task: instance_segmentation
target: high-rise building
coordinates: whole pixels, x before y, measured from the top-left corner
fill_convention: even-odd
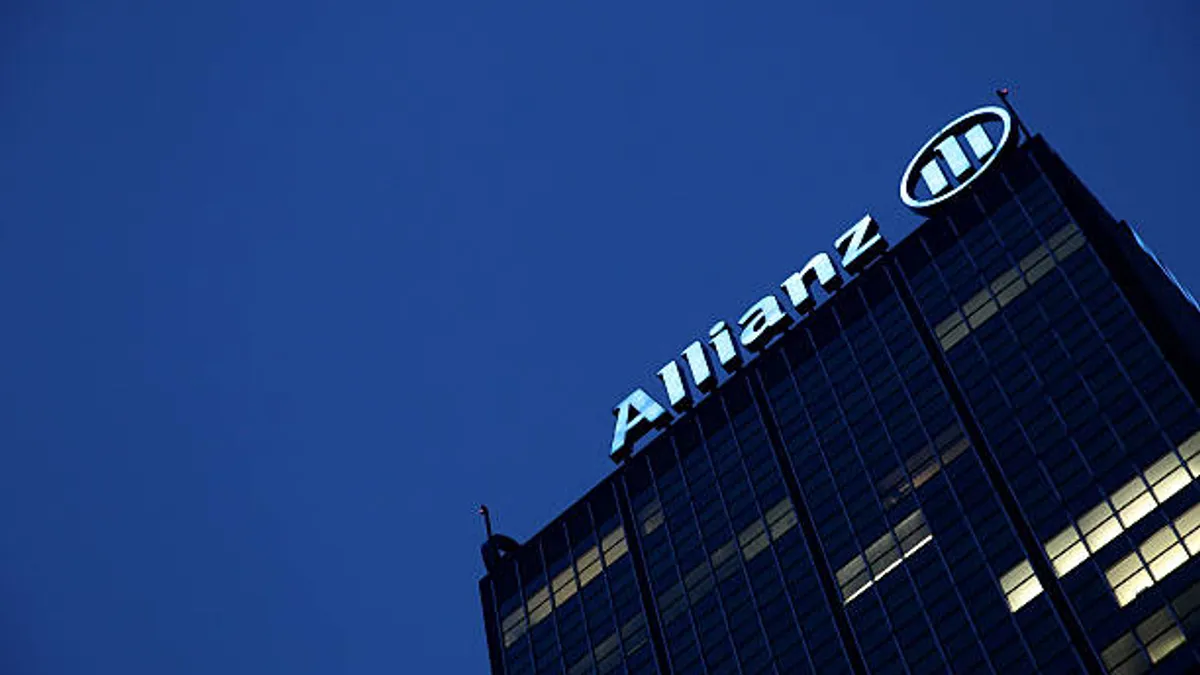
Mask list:
[[[642,391],[618,407],[617,470],[527,542],[494,537],[483,547],[489,573],[479,583],[493,672],[504,675],[610,673],[1090,673],[1191,672],[1200,666],[1200,309],[1127,224],[1112,218],[1040,136],[1019,138],[1004,108],[992,108],[991,123],[964,115],[919,152],[901,184],[905,201],[930,216],[910,236],[848,264],[848,245],[837,244],[851,281],[829,276],[819,255],[787,292],[789,319],[763,322],[747,313],[737,358],[729,359],[715,337],[662,377],[671,400],[665,407]],[[996,141],[995,118],[1003,123],[1004,138]],[[648,431],[635,454],[629,444]]]

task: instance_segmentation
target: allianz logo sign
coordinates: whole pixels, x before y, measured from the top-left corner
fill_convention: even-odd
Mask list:
[[[889,249],[887,240],[880,234],[878,223],[868,213],[832,244],[840,263],[840,270],[826,252],[819,253],[779,284],[785,303],[774,293],[768,293],[744,312],[734,328],[721,319],[712,326],[705,340],[697,340],[688,345],[677,359],[672,359],[656,373],[664,388],[668,407],[678,414],[690,409],[698,399],[718,387],[712,356],[726,374],[735,373],[745,362],[743,351],[750,354],[759,352],[788,327],[817,308],[817,300],[812,292],[814,284],[827,294],[835,293],[844,283],[842,271],[855,276]],[[900,187],[902,201],[917,213],[928,214],[962,191],[1017,142],[1009,113],[1004,108],[989,106],[972,111],[952,121],[919,150],[904,173]],[[616,421],[609,457],[618,463],[629,457],[637,440],[654,429],[664,427],[673,420],[664,406],[642,388],[637,388],[613,408]],[[999,140],[994,142],[988,127],[1000,127]]]
[[[919,150],[907,167],[900,184],[900,196],[905,205],[919,213],[928,213],[961,192],[988,168],[1004,151],[1017,142],[1009,112],[1002,107],[990,106],[977,109],[952,121]],[[1001,128],[999,141],[994,144],[988,133],[987,126],[997,126]],[[943,165],[949,170],[951,178],[947,178]],[[951,179],[957,184],[952,186]]]

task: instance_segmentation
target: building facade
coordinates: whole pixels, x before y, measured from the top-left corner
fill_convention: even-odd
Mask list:
[[[999,152],[990,166],[952,171],[972,179],[921,224],[630,456],[609,477],[523,545],[496,537],[484,546],[489,572],[479,583],[492,669],[496,674],[673,673],[1180,673],[1200,668],[1200,527],[1200,310],[1130,227],[1112,218],[1039,135]]]

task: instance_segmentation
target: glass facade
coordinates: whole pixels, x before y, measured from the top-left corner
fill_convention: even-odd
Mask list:
[[[1200,419],[1196,337],[1182,332],[1197,322],[1195,306],[1129,227],[1108,215],[1039,136],[1029,140],[699,403],[531,540],[497,557],[480,584],[493,673],[613,673],[1092,673],[1189,672],[1200,667],[1200,531]]]

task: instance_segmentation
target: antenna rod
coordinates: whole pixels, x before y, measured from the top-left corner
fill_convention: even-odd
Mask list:
[[[1004,87],[996,90],[997,96],[1001,99],[1002,103],[1016,122],[1018,127],[1027,139],[1031,138],[1031,135],[1008,99],[1010,92],[1009,87]]]
[[[485,524],[487,539],[491,540],[493,533],[490,513],[486,505],[481,504],[478,509],[478,513],[483,517]]]

